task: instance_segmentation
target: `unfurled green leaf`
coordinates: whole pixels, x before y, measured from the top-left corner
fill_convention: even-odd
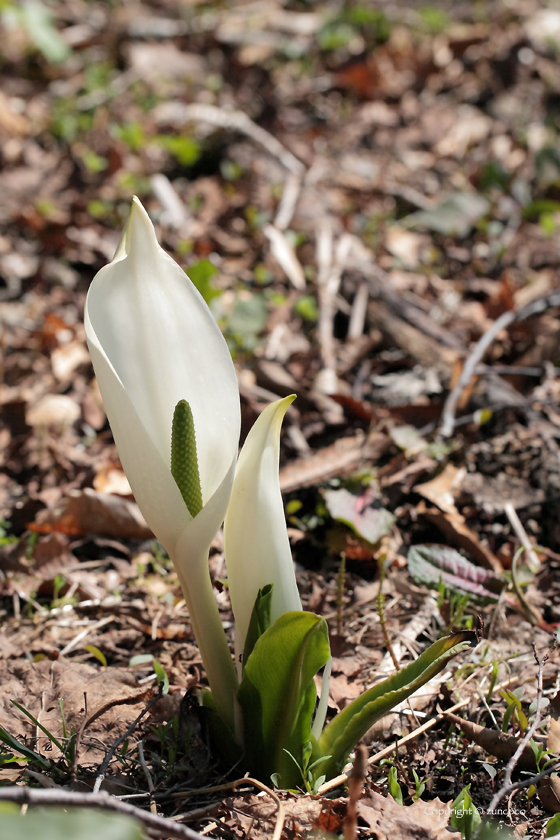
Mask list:
[[[50,762],[23,744],[0,726],[0,741],[3,741],[8,747],[24,756],[27,760],[35,762],[41,765],[46,769],[50,767]]]
[[[315,675],[326,663],[330,655],[327,624],[323,618],[308,612],[292,611],[283,614],[257,641],[247,661],[238,694],[243,716],[246,764],[257,777],[268,780],[273,773],[277,773],[283,787],[293,788],[302,784],[301,774],[296,763],[303,768],[303,749],[311,740],[311,722],[316,700]]]
[[[433,644],[413,662],[389,678],[365,692],[343,709],[325,728],[319,740],[316,755],[331,755],[330,761],[321,767],[321,772],[330,778],[341,772],[350,752],[371,726],[393,708],[408,697],[442,670],[451,658],[470,646],[473,633],[464,632],[444,637]]]

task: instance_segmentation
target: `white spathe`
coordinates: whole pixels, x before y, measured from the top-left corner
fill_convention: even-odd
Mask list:
[[[238,460],[233,487],[224,525],[224,545],[230,594],[235,621],[235,637],[236,663],[243,650],[253,607],[259,590],[268,584],[274,584],[271,611],[272,624],[284,612],[302,609],[294,573],[293,562],[287,532],[279,479],[279,456],[281,424],[285,414],[294,397],[290,396],[272,403],[263,410],[248,435]]]
[[[237,380],[228,347],[204,300],[184,272],[159,246],[151,220],[136,198],[113,262],[99,271],[91,285],[85,307],[85,329],[93,364],[120,458],[137,501],[151,529],[164,546],[177,569],[218,712],[229,724],[233,722],[233,700],[237,679],[214,598],[207,564],[209,547],[224,518],[231,491],[237,455],[240,426],[240,407]],[[193,520],[170,471],[172,417],[178,400],[187,399],[193,412],[203,504],[203,508]]]
[[[170,556],[177,571],[218,714],[234,729],[238,680],[219,615],[208,570],[208,549],[227,512],[225,541],[229,583],[236,626],[236,649],[242,651],[253,606],[259,589],[273,583],[272,621],[286,611],[301,609],[287,534],[278,471],[281,422],[293,396],[277,401],[263,411],[248,436],[236,467],[240,426],[240,406],[237,380],[229,349],[205,301],[182,270],[159,246],[151,220],[136,198],[113,261],[98,272],[91,284],[85,307],[85,330],[94,368],[123,468],[145,519]],[[171,431],[175,406],[185,398],[193,413],[203,507],[193,519],[171,474]]]

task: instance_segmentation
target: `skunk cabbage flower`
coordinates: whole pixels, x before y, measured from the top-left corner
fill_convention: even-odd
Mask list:
[[[235,621],[236,662],[243,650],[253,607],[259,590],[272,583],[273,587],[270,619],[273,624],[283,613],[302,609],[294,573],[292,557],[287,532],[279,480],[279,453],[281,424],[286,411],[295,397],[291,396],[271,404],[265,408],[250,431],[240,454],[224,526],[224,545],[230,594]]]
[[[180,267],[159,246],[150,218],[136,198],[113,261],[98,272],[90,287],[85,308],[85,329],[93,364],[119,455],[138,505],[151,529],[166,549],[177,570],[218,713],[231,726],[233,719],[233,700],[238,681],[213,594],[207,563],[209,547],[225,516],[234,477],[240,429],[240,407],[237,380],[228,347],[206,303]],[[177,403],[187,400],[196,443],[194,457],[198,464],[201,504],[189,510],[171,470],[171,442],[173,417]]]

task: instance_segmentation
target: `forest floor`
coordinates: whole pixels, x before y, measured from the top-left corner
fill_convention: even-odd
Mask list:
[[[44,4],[1,4],[0,121],[0,315],[2,339],[0,518],[0,726],[42,762],[4,741],[0,758],[0,783],[91,791],[107,751],[130,726],[132,731],[104,769],[103,790],[213,837],[249,838],[333,835],[438,840],[448,836],[449,805],[466,787],[481,814],[501,788],[513,749],[534,722],[534,743],[560,756],[557,627],[560,617],[560,69],[560,9],[529,0],[442,4],[269,0],[223,3],[170,0],[62,0]],[[369,763],[353,824],[344,783],[313,796],[232,788],[240,773],[215,766],[202,740],[194,696],[205,677],[176,574],[139,513],[118,459],[85,345],[83,303],[93,275],[112,258],[133,195],[139,195],[155,224],[161,244],[183,266],[212,307],[231,348],[241,389],[243,437],[268,401],[295,392],[282,437],[280,477],[303,605],[328,619],[334,655],[329,707],[332,714],[393,668],[392,658],[407,662],[450,627],[480,629],[483,640],[366,736]],[[560,783],[556,775],[531,785],[538,768],[528,753],[514,771],[498,816],[518,837],[540,838],[552,813],[560,810]],[[225,628],[233,632],[220,534],[209,559]],[[132,727],[157,689],[152,656],[167,673],[171,689]],[[80,735],[72,758],[60,748],[73,730]],[[456,705],[464,726],[443,712]],[[504,747],[497,735],[502,729],[515,740]],[[12,704],[17,701],[49,734]]]

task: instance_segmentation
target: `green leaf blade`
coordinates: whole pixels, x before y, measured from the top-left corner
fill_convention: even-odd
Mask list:
[[[297,766],[289,752],[302,767],[302,753],[305,746],[311,739],[311,722],[316,700],[315,675],[326,663],[330,655],[327,624],[321,617],[308,612],[294,611],[283,614],[258,640],[247,662],[238,694],[243,716],[246,763],[251,772],[267,783],[273,773],[278,773],[283,787],[295,787],[302,782]]]
[[[270,627],[271,621],[271,610],[272,602],[273,584],[269,584],[258,591],[251,617],[245,641],[243,653],[243,663],[247,662],[257,641],[264,632]]]
[[[318,743],[317,755],[331,755],[329,762],[321,767],[321,772],[330,778],[340,773],[350,752],[371,726],[393,708],[408,697],[441,671],[447,664],[450,659],[471,645],[472,634],[464,632],[444,637],[433,644],[416,660],[401,670],[356,698],[325,727]]]

